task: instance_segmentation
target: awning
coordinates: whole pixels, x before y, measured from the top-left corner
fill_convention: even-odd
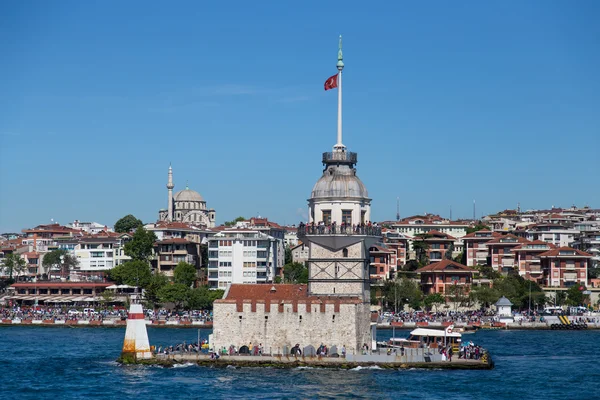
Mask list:
[[[116,289],[120,287],[117,285],[113,285],[115,284],[111,285],[105,288],[106,289]]]
[[[75,302],[83,301],[87,298],[84,296],[80,296],[78,297],[72,298],[71,300]]]

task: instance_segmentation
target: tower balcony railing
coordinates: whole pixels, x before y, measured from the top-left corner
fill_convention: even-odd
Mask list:
[[[299,238],[309,235],[341,235],[376,236],[381,236],[381,227],[369,225],[339,225],[335,224],[327,225],[312,225],[314,224],[305,225],[301,223],[297,229],[297,234]]]
[[[323,163],[325,163],[337,161],[345,163],[357,164],[357,153],[353,152],[323,152],[322,159]]]

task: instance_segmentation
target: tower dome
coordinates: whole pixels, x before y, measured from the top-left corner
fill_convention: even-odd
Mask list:
[[[347,165],[329,165],[324,171],[321,177],[314,186],[311,195],[311,199],[330,198],[347,198],[368,199],[368,192],[365,186],[356,174],[356,170]]]
[[[197,192],[186,187],[187,188],[178,192],[174,195],[174,199],[176,202],[185,201],[201,202],[205,202],[205,201],[201,195]]]

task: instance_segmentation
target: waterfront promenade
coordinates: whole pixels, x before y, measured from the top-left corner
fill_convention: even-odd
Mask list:
[[[442,329],[452,324],[456,328],[526,330],[550,330],[556,322],[552,319],[542,322],[525,322],[501,323],[495,322],[473,323],[475,324],[455,322],[454,323],[442,322],[385,322],[377,324],[377,329],[384,330],[392,330],[394,329],[405,330],[413,329],[419,327],[425,327],[435,329]],[[78,327],[106,327],[125,328],[127,322],[118,318],[92,319],[68,319],[52,318],[48,319],[38,318],[5,318],[0,320],[0,326],[55,326]],[[154,320],[146,319],[145,322],[147,326],[162,328],[194,328],[199,329],[203,328],[212,329],[212,322],[199,320]],[[600,329],[600,317],[594,317],[592,318],[585,318],[587,329]]]

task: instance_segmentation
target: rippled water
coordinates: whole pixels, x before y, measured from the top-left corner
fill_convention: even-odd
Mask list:
[[[212,399],[250,398],[267,399],[341,398],[409,399],[600,399],[600,368],[597,355],[600,331],[483,331],[464,337],[488,347],[497,365],[493,371],[427,371],[419,370],[397,371],[366,369],[343,371],[305,368],[289,370],[252,368],[205,368],[190,364],[171,369],[139,366],[120,366],[114,360],[119,356],[125,329],[115,328],[28,327],[0,327],[0,399],[77,399],[86,398],[121,399],[135,397],[153,399],[205,398]],[[150,342],[157,345],[196,340],[198,330],[149,328]],[[382,340],[392,335],[391,331],[379,330],[378,334]],[[201,337],[206,338],[210,331],[201,329]]]

